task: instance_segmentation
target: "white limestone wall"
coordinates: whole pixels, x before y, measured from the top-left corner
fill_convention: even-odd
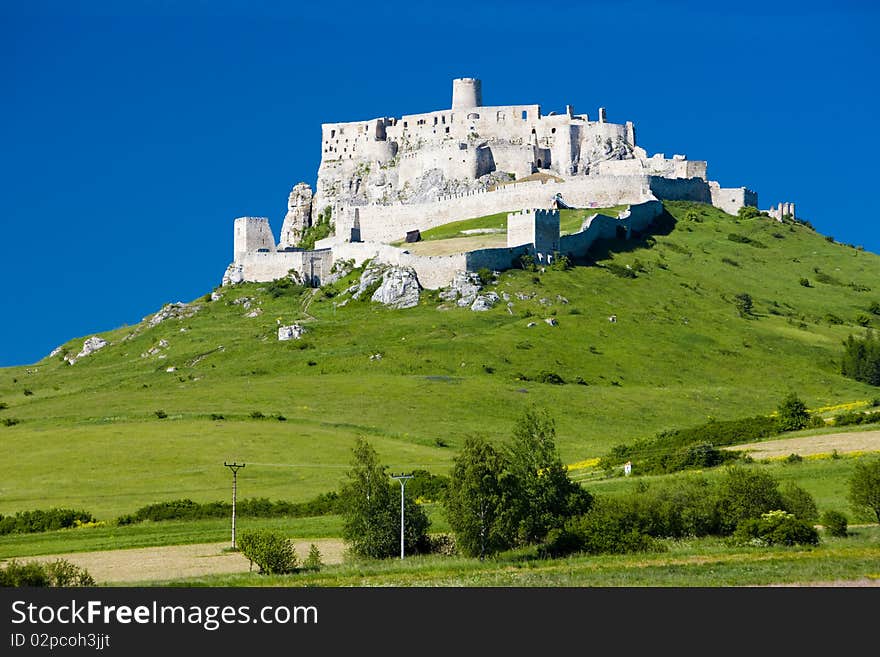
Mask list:
[[[746,206],[752,206],[757,207],[758,200],[755,192],[744,187],[734,188],[722,188],[716,185],[710,185],[712,205],[721,209],[731,215],[737,215],[739,208]]]
[[[311,251],[251,252],[239,255],[234,262],[242,267],[242,274],[243,280],[253,282],[268,282],[287,276],[292,269],[299,275],[304,283],[317,286],[329,275],[333,259],[332,253],[328,250]]]
[[[302,262],[302,258],[295,252],[250,252],[237,255],[235,264],[241,265],[243,280],[253,282],[268,282],[286,276],[291,269],[295,269]]]
[[[535,181],[508,184],[490,192],[477,192],[462,196],[448,197],[429,204],[407,205],[402,204],[358,206],[362,240],[367,241],[395,241],[403,239],[407,231],[418,229],[423,231],[452,221],[517,210],[524,207],[549,209],[558,192],[570,206],[586,208],[635,203],[651,198],[651,178],[646,176],[583,176],[560,183]],[[681,192],[676,196],[701,195],[689,189]],[[683,181],[671,181],[670,190]]]

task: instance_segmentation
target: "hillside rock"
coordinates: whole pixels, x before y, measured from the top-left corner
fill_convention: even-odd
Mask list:
[[[280,326],[278,329],[277,336],[279,341],[284,341],[294,339],[299,340],[306,331],[305,328],[297,324],[286,326]]]
[[[495,305],[500,299],[499,295],[494,292],[489,292],[486,294],[478,295],[471,306],[471,311],[487,311],[494,307]]]
[[[479,277],[475,272],[460,271],[455,274],[451,283],[448,288],[439,293],[439,297],[446,301],[456,301],[457,305],[461,307],[465,307],[472,306],[482,288]]]
[[[371,264],[364,271],[357,285],[349,288],[353,298],[359,299],[372,289],[371,301],[378,302],[393,308],[409,308],[418,304],[421,289],[415,272],[411,267]]]
[[[383,275],[381,284],[372,295],[371,300],[393,308],[401,309],[415,306],[419,303],[420,286],[415,271],[410,267],[401,267],[395,266],[387,268]]]
[[[84,341],[83,346],[80,352],[74,356],[65,356],[65,360],[71,365],[80,359],[89,355],[105,347],[109,343],[105,340],[97,336],[92,336]]]
[[[227,268],[223,276],[221,284],[223,286],[238,284],[244,281],[243,266],[235,263],[230,263]]]
[[[153,327],[164,321],[171,319],[185,319],[193,316],[201,307],[197,305],[193,306],[182,302],[168,303],[150,318],[148,323],[149,327]]]

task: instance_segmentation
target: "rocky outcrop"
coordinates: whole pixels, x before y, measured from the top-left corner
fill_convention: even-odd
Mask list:
[[[414,269],[410,267],[375,264],[371,264],[364,271],[358,284],[349,289],[354,299],[360,299],[372,289],[371,300],[393,308],[408,308],[417,305],[419,300],[421,287]]]
[[[280,326],[278,329],[277,336],[279,341],[285,341],[293,339],[299,340],[306,331],[305,328],[297,324],[286,326]]]
[[[148,327],[153,327],[164,321],[171,319],[185,319],[193,316],[201,307],[197,305],[193,306],[182,302],[176,302],[167,304],[151,317],[148,322]]]
[[[300,242],[304,229],[311,225],[311,219],[313,195],[311,187],[306,182],[300,182],[293,187],[288,200],[288,210],[281,231],[278,249],[294,247]]]
[[[384,272],[381,284],[372,295],[371,300],[393,308],[409,308],[417,305],[419,301],[420,287],[415,271],[410,267],[390,267]]]
[[[71,365],[80,359],[89,355],[105,347],[109,343],[105,340],[97,336],[93,336],[86,339],[83,344],[81,351],[74,356],[65,356],[65,360]]]
[[[459,271],[455,275],[449,287],[438,294],[440,298],[447,301],[455,301],[459,307],[468,307],[472,305],[482,289],[479,276],[475,272]]]
[[[221,284],[223,286],[238,284],[244,281],[243,266],[234,262],[229,264],[223,276]]]
[[[473,302],[470,308],[473,311],[487,311],[493,308],[500,299],[499,295],[494,292],[488,292],[488,293],[477,296]]]

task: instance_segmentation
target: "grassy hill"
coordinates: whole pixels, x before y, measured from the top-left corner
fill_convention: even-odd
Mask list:
[[[301,501],[337,487],[344,475],[355,436],[366,435],[392,470],[422,468],[445,473],[467,433],[505,441],[518,415],[531,403],[548,408],[557,421],[557,443],[567,463],[600,456],[612,445],[650,437],[660,430],[772,411],[787,392],[796,391],[813,409],[872,399],[879,391],[839,375],[843,339],[880,325],[868,307],[880,298],[880,256],[830,240],[802,225],[780,224],[768,218],[738,219],[706,205],[673,202],[652,237],[597,245],[592,258],[567,271],[504,271],[491,288],[511,299],[482,314],[459,308],[426,291],[418,307],[396,311],[363,300],[340,304],[358,272],[326,290],[313,291],[270,284],[241,284],[192,301],[199,310],[190,317],[123,327],[100,334],[110,345],[70,366],[58,355],[28,366],[0,370],[0,419],[20,422],[0,428],[9,466],[0,485],[0,513],[53,506],[85,508],[104,520],[160,500],[188,497],[198,501],[228,499],[231,480],[224,459],[248,463],[239,476],[239,496]],[[277,341],[278,323],[306,325],[303,340]],[[745,292],[754,300],[752,313],[741,317],[734,299]],[[75,355],[85,335],[64,345]]]

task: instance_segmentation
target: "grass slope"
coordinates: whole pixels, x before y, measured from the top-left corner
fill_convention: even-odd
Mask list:
[[[415,309],[393,310],[361,300],[338,306],[344,294],[275,290],[268,284],[244,284],[220,290],[220,300],[195,299],[200,310],[190,318],[121,328],[100,334],[112,344],[69,367],[59,356],[0,371],[0,419],[18,418],[20,424],[0,427],[10,466],[0,484],[0,513],[59,505],[85,508],[105,520],[152,502],[186,496],[201,502],[228,498],[231,481],[224,459],[248,463],[239,476],[239,496],[303,500],[336,487],[344,475],[355,436],[368,436],[389,468],[447,471],[464,437],[470,432],[505,441],[518,415],[531,403],[547,407],[557,419],[557,443],[567,463],[598,456],[615,444],[653,435],[659,430],[771,411],[787,392],[795,389],[811,408],[871,399],[877,390],[839,375],[841,340],[880,323],[866,308],[880,297],[880,258],[875,254],[829,241],[801,225],[783,225],[766,218],[740,220],[707,205],[670,202],[653,238],[597,244],[591,261],[567,271],[504,272],[493,289],[511,301],[482,314],[444,302],[428,291]],[[299,321],[309,330],[301,341],[278,342],[277,325]],[[740,318],[733,299],[742,292],[754,297],[753,315]],[[566,386],[535,382],[547,371],[560,376]],[[237,301],[247,297],[263,312],[254,317]],[[618,276],[609,264],[632,267],[636,278]],[[65,346],[75,354],[83,343],[80,337]],[[558,327],[541,321],[555,316]]]

